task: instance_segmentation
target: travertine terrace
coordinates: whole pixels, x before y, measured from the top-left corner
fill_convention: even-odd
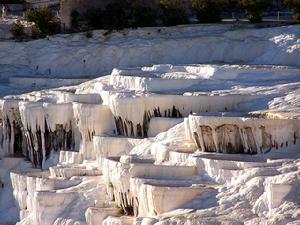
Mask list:
[[[2,124],[1,129],[1,145],[0,176],[10,171],[10,177],[3,178],[4,186],[0,190],[0,194],[13,192],[7,202],[15,201],[16,209],[11,206],[9,213],[14,214],[17,209],[19,217],[18,225],[156,225],[173,225],[190,224],[217,225],[221,224],[240,225],[266,224],[291,225],[300,224],[300,119],[300,69],[295,64],[299,49],[299,36],[293,48],[285,50],[291,52],[290,62],[285,65],[267,65],[263,62],[254,64],[227,63],[185,64],[158,64],[124,69],[115,67],[109,75],[91,80],[76,86],[63,87],[4,97],[0,103]],[[4,220],[4,215],[2,210],[0,218]],[[11,181],[12,189],[7,185]]]

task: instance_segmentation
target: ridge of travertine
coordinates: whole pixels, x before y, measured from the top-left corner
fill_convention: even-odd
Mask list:
[[[0,48],[0,74],[4,74],[3,79],[13,75],[31,77],[68,78],[97,77],[111,72],[113,68],[119,67],[124,68],[142,66],[151,66],[158,63],[163,64],[169,63],[173,64],[210,63],[267,64],[299,67],[299,40],[300,32],[299,25],[281,26],[266,28],[255,28],[251,25],[236,23],[238,24],[214,24],[186,25],[171,27],[158,27],[134,29],[126,29],[121,31],[109,32],[105,30],[98,30],[92,31],[92,37],[87,37],[86,32],[54,35],[47,38],[23,42],[16,42],[12,40],[1,41]],[[21,81],[20,86],[27,81]]]
[[[211,224],[295,224],[300,218],[299,180],[300,150],[300,69],[280,66],[213,64],[184,65],[178,66],[166,64],[124,70],[115,68],[111,74],[76,86],[39,91],[17,96],[8,96],[1,100],[2,137],[1,164],[16,164],[16,159],[7,157],[24,155],[37,168],[21,169],[30,167],[27,163],[24,167],[20,159],[18,168],[10,174],[14,197],[19,211],[20,225],[94,225],[133,224],[138,225]],[[9,192],[6,186],[2,191]]]

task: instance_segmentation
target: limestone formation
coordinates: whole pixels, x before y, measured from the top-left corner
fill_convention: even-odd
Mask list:
[[[298,168],[300,152],[299,94],[300,80],[295,69],[263,66],[211,65],[189,65],[183,66],[158,65],[130,70],[114,70],[110,76],[67,88],[36,92],[4,98],[1,102],[2,133],[1,154],[7,156],[23,156],[28,158],[36,168],[12,171],[11,178],[13,193],[19,212],[19,225],[106,224],[189,224],[218,224],[226,221],[235,224],[239,221],[254,224],[269,220],[292,221],[300,219],[297,213],[299,200],[295,193],[299,192]],[[252,86],[248,79],[260,80],[262,70],[278,70],[285,73],[285,83],[274,85],[277,75],[270,81],[261,81],[261,86]],[[222,86],[217,89],[202,91],[203,87],[208,86],[212,82]],[[220,68],[236,75],[221,76]],[[284,99],[287,103],[278,103],[279,99]],[[250,77],[246,79],[247,72]]]

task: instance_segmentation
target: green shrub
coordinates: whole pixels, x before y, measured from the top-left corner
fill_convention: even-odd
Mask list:
[[[90,27],[94,29],[119,30],[125,28],[127,26],[126,9],[126,4],[124,0],[119,0],[115,2],[107,5],[105,9],[106,10],[92,8],[92,9],[87,10],[87,11],[84,15]]]
[[[39,28],[35,25],[33,27],[32,25],[31,34],[32,38],[36,39],[40,37],[41,37],[41,32]]]
[[[300,1],[298,0],[285,0],[284,3],[293,11],[295,20],[300,20]]]
[[[131,25],[140,27],[151,26],[155,26],[156,24],[157,14],[155,10],[149,7],[144,6],[140,3],[138,1],[134,2],[131,6],[127,5],[124,0],[120,0],[116,2],[108,5],[104,10],[92,8],[88,10],[84,15],[85,20],[87,21],[89,26],[94,29],[120,30]],[[134,21],[130,23],[128,17]]]
[[[51,35],[52,34],[59,33],[60,29],[60,22],[58,18],[47,8],[41,8],[30,11],[27,11],[25,14],[25,19],[31,22],[34,22],[40,31],[41,32],[41,36]]]
[[[85,17],[88,23],[88,25],[94,29],[103,29],[104,25],[103,27],[104,14],[103,10],[99,9],[92,8],[92,9],[87,10],[86,14],[85,12]]]
[[[239,4],[241,8],[245,11],[247,17],[251,23],[257,23],[262,21],[262,15],[264,10],[271,6],[272,2],[272,0],[240,0]]]
[[[156,22],[157,16],[156,10],[153,9],[149,7],[135,7],[133,10],[133,15],[135,23],[135,26],[142,27],[147,27],[156,26]]]
[[[73,10],[71,13],[71,22],[72,30],[77,29],[79,25],[79,21],[80,15],[78,11],[77,10]]]
[[[200,23],[204,23],[217,22],[221,21],[221,14],[223,10],[228,4],[228,0],[192,0],[192,8],[195,10],[197,18]]]
[[[24,26],[19,22],[21,21],[16,21],[18,22],[13,23],[10,29],[10,31],[13,35],[15,39],[22,39],[25,35],[24,30]]]
[[[145,6],[140,2],[135,2],[132,7],[132,16],[134,20],[134,25],[137,27],[149,27],[154,26],[156,25],[157,15],[157,10],[156,10],[153,8]]]
[[[48,25],[48,29],[49,33],[47,34],[55,34],[60,33],[61,23],[60,25],[60,20],[59,18],[55,16],[52,20],[49,21]]]
[[[184,7],[181,0],[160,0],[160,5],[162,12],[162,16],[161,18],[164,25],[168,26],[172,26],[182,24],[187,24],[188,22],[188,17]]]
[[[126,8],[127,6],[125,0],[119,0],[113,3],[109,4],[108,4],[104,12],[103,13],[103,28],[107,30],[120,30],[128,26],[128,21],[126,17]]]

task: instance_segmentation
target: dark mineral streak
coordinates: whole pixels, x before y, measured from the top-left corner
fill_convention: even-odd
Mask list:
[[[124,135],[130,137],[136,137],[143,138],[148,137],[148,134],[149,124],[152,117],[162,117],[162,115],[159,107],[152,109],[152,113],[151,111],[145,111],[143,116],[143,120],[134,127],[134,126],[133,122],[125,118],[125,119],[119,116],[115,116],[114,119],[116,127],[117,132],[115,132],[119,135]],[[178,118],[182,118],[182,115],[178,109],[174,106],[173,105],[172,109],[168,109],[164,111],[164,117]]]

